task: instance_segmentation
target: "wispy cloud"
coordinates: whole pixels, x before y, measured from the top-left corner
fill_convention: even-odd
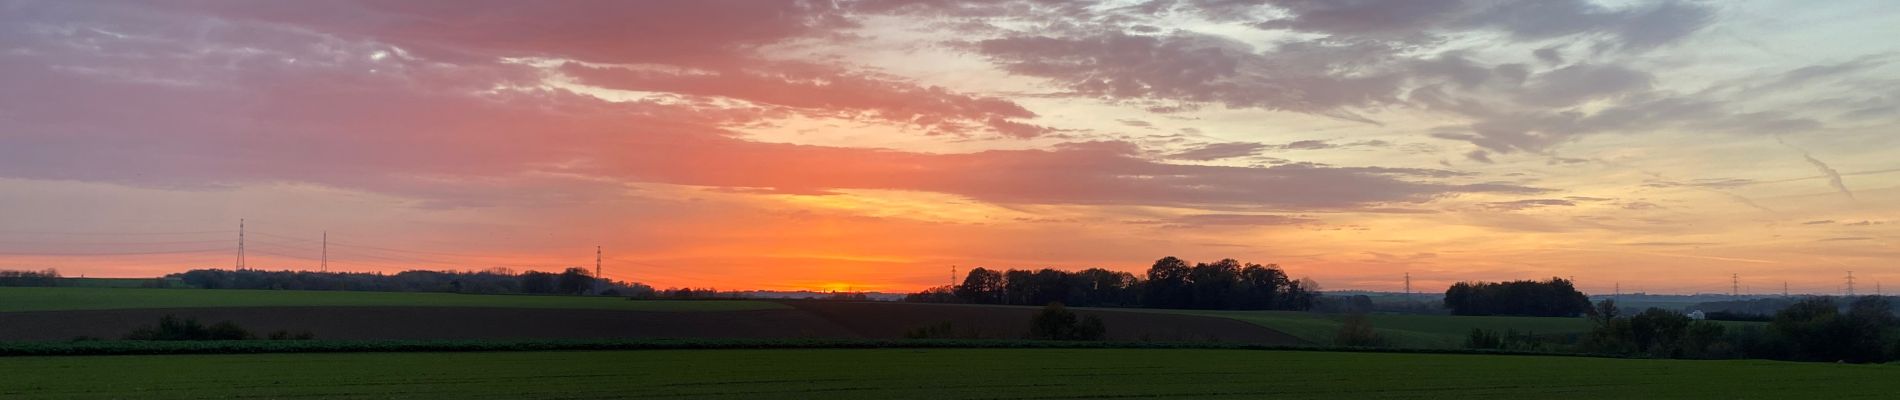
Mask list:
[[[1840,173],[1829,165],[1814,157],[1806,150],[1787,143],[1778,136],[1776,138],[1777,142],[1782,144],[1801,153],[1803,158],[1812,165],[1828,179],[1829,185],[1851,200],[1855,199],[1854,195],[1845,184]]]

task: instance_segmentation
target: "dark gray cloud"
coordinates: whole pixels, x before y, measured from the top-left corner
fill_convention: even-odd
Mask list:
[[[1371,122],[1355,112],[1354,108],[1393,103],[1403,76],[1391,71],[1381,71],[1367,64],[1392,51],[1388,46],[1371,43],[1292,42],[1262,52],[1249,45],[1224,37],[1182,32],[1152,36],[1106,30],[1070,35],[1024,35],[978,41],[971,47],[1011,73],[1048,78],[1075,95],[1139,103],[1153,110],[1181,110],[1208,104],[1310,113]]]
[[[1615,65],[1574,64],[1562,68],[1538,74],[1519,95],[1519,101],[1526,104],[1550,107],[1562,107],[1575,105],[1582,102],[1647,89],[1654,79],[1650,74]]]
[[[1499,31],[1518,41],[1538,41],[1572,37],[1582,37],[1602,40],[1613,48],[1635,51],[1647,50],[1676,42],[1704,28],[1714,21],[1716,10],[1708,4],[1678,0],[1670,0],[1611,6],[1588,0],[1495,1],[1471,0],[1372,0],[1350,1],[1309,0],[1269,0],[1247,1],[1208,0],[1183,2],[1182,7],[1217,20],[1260,19],[1253,26],[1265,29],[1281,29],[1332,35],[1336,37],[1374,38],[1420,42],[1433,40],[1442,35],[1474,30]]]

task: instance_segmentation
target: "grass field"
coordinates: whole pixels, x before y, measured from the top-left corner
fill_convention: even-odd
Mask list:
[[[1453,348],[1461,346],[1473,328],[1478,328],[1503,332],[1510,330],[1543,334],[1583,333],[1590,330],[1590,322],[1582,318],[1512,317],[1382,314],[1367,314],[1371,323],[1393,346],[1420,348]],[[1230,318],[1245,321],[1278,330],[1315,343],[1328,344],[1332,342],[1346,315],[1287,311],[1160,310],[1152,311]]]
[[[428,398],[584,399],[591,398],[1019,398],[1177,397],[1182,398],[1542,398],[1887,398],[1900,389],[1900,367],[1749,361],[1634,360],[1560,357],[1216,350],[1100,349],[836,349],[828,350],[682,350],[458,353],[389,353],[33,357],[0,358],[0,399],[70,398]]]
[[[439,293],[257,290],[157,289],[121,288],[26,287],[0,287],[0,312],[211,307],[318,306],[407,306],[430,307],[491,307],[624,310],[635,311],[733,311],[787,308],[772,302],[715,300],[697,301],[634,301],[619,297],[500,295],[479,295]]]
[[[58,278],[58,287],[65,287],[123,288],[133,288],[150,287],[146,285],[168,283],[156,278]],[[169,282],[178,285],[183,283]]]
[[[1381,314],[1367,314],[1368,320],[1394,347],[1429,348],[1460,348],[1473,329],[1486,329],[1501,333],[1512,330],[1522,333],[1551,334],[1566,334],[1587,333],[1592,327],[1588,319],[1582,318]],[[1287,311],[1161,310],[1148,311],[1222,317],[1241,320],[1278,330],[1315,343],[1328,344],[1332,342],[1346,315]],[[1731,327],[1764,324],[1757,322],[1741,322],[1719,321]]]

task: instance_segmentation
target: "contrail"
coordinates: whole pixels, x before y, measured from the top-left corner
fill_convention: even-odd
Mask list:
[[[1830,166],[1823,162],[1811,156],[1809,152],[1804,149],[1791,145],[1782,140],[1780,136],[1776,135],[1777,142],[1792,149],[1799,151],[1805,159],[1827,177],[1831,186],[1852,200],[1857,200],[1853,194],[1845,185],[1841,174]]]
[[[1779,212],[1760,205],[1748,198],[1740,195],[1724,191],[1710,188],[1698,188],[1704,190],[1705,190],[1723,195],[1743,204],[1771,214],[1778,214]]]
[[[1748,198],[1738,194],[1705,186],[1691,185],[1686,186],[1691,189],[1708,191],[1722,195],[1740,203],[1770,214],[1779,214],[1779,212],[1760,205]],[[1636,167],[1624,165],[1607,160],[1596,158],[1590,160],[1597,162],[1617,167],[1637,170],[1639,172],[1661,180],[1669,180],[1663,174]]]
[[[1853,193],[1845,186],[1840,173],[1826,164],[1803,151],[1802,153],[1805,159],[1816,167],[1824,174],[1828,176],[1829,184],[1843,194],[1850,198],[1850,200],[1855,199]]]

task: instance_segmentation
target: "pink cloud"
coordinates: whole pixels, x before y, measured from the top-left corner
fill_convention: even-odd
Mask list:
[[[926,126],[938,132],[963,133],[971,129],[988,128],[1011,137],[1033,137],[1046,132],[1047,128],[1016,122],[1010,119],[1033,118],[1036,114],[1011,101],[992,97],[981,97],[955,93],[940,87],[926,87],[864,73],[852,73],[814,65],[794,63],[775,63],[738,70],[684,72],[658,69],[599,67],[568,63],[559,68],[563,73],[576,77],[584,84],[615,89],[732,98],[765,105],[787,107],[797,112],[822,116],[851,118],[862,115],[900,124]]]

